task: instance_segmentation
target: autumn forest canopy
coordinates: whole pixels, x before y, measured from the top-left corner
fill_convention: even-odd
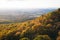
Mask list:
[[[39,17],[35,18],[36,19],[26,21],[21,23],[16,23],[4,24],[0,24],[0,40],[60,40],[60,8],[58,9],[54,10],[56,11],[49,12],[46,14],[44,14]]]

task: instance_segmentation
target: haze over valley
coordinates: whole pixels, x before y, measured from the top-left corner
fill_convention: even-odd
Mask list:
[[[21,22],[33,19],[40,16],[40,15],[45,14],[49,12],[56,10],[51,8],[50,8],[48,9],[21,9],[9,10],[5,9],[7,10],[0,10],[0,23],[12,23],[17,22]]]

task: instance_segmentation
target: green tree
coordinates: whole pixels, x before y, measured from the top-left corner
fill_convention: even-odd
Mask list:
[[[30,40],[30,39],[25,37],[21,39],[19,40]]]
[[[32,40],[51,40],[49,36],[47,35],[38,35]]]

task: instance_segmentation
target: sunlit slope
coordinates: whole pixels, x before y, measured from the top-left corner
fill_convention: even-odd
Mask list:
[[[32,40],[38,35],[47,35],[53,40],[55,40],[57,38],[58,34],[58,33],[60,30],[60,9],[59,9],[57,10],[56,10],[52,12],[50,12],[46,14],[42,15],[39,17],[35,19],[26,21],[21,23],[17,23],[9,24],[0,24],[0,40],[20,40],[22,38],[26,37],[30,39],[31,40]]]

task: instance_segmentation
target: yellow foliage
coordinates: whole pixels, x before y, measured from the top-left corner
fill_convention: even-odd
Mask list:
[[[52,25],[51,24],[47,24],[46,27],[52,27]]]
[[[60,40],[60,36],[59,35],[56,39],[56,40]]]

